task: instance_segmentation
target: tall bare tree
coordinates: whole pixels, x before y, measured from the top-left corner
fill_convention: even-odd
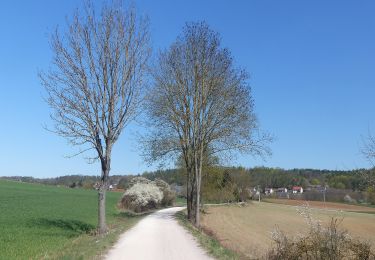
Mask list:
[[[363,140],[363,146],[361,151],[365,158],[372,164],[374,164],[375,162],[375,137],[371,134],[369,133],[367,137]]]
[[[146,110],[148,115],[150,134],[145,138],[146,150],[146,158],[150,161],[174,158],[182,155],[187,172],[187,198],[188,218],[198,227],[200,223],[200,214],[199,210],[202,170],[204,156],[221,155],[236,151],[261,155],[269,152],[266,143],[271,140],[269,136],[261,133],[258,128],[250,88],[247,83],[248,75],[245,71],[235,68],[231,54],[227,49],[221,47],[219,35],[210,29],[206,23],[190,23],[185,26],[182,33],[167,51],[161,52],[153,73],[154,79],[154,84],[148,97]]]
[[[375,189],[375,136],[373,136],[370,132],[367,137],[363,139],[363,145],[361,151],[364,157],[370,162],[374,169],[366,171],[361,171],[361,174],[367,185]]]
[[[101,165],[101,181],[98,196],[98,233],[105,233],[107,229],[105,213],[105,200],[109,174],[111,167],[111,159],[112,149],[126,125],[137,115],[138,108],[144,92],[144,78],[148,59],[150,55],[149,41],[148,22],[146,18],[138,18],[134,7],[126,7],[120,1],[104,2],[100,13],[96,14],[93,4],[87,1],[83,13],[77,11],[68,25],[68,30],[63,34],[56,30],[51,39],[53,55],[52,67],[46,72],[39,74],[47,93],[47,101],[52,110],[51,117],[55,124],[54,131],[59,135],[68,139],[71,144],[81,146],[79,154],[93,149],[95,155],[90,159],[99,160]]]

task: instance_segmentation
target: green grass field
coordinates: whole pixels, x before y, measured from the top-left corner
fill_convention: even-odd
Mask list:
[[[116,241],[117,236],[126,229],[135,224],[140,218],[122,214],[117,210],[116,205],[122,193],[107,192],[107,221],[111,228],[110,234],[102,238],[89,234],[95,230],[97,219],[97,193],[93,190],[71,189],[67,188],[15,182],[0,180],[0,259],[78,259],[91,259],[103,252]]]
[[[178,197],[176,197],[174,202],[174,206],[179,206],[177,207],[186,206],[187,202],[186,203],[186,198]]]

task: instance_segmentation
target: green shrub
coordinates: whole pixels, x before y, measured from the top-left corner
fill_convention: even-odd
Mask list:
[[[368,189],[367,187],[366,195],[366,199],[368,203],[375,205],[375,189],[373,187],[369,187]]]

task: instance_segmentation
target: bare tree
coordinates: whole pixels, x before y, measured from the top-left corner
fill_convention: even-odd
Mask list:
[[[184,27],[183,33],[171,47],[159,55],[158,62],[153,73],[154,79],[154,84],[148,97],[146,110],[148,115],[150,133],[145,139],[146,149],[146,158],[150,161],[175,158],[182,155],[187,172],[187,198],[188,218],[198,227],[200,223],[199,211],[202,168],[205,156],[229,154],[234,151],[250,153],[256,155],[262,155],[269,152],[266,145],[271,137],[260,133],[254,111],[250,88],[247,83],[248,76],[246,72],[235,68],[231,54],[228,50],[220,46],[220,37],[204,23],[191,23]]]
[[[119,0],[103,4],[101,12],[97,15],[91,2],[86,2],[83,14],[76,13],[68,24],[68,31],[62,35],[57,29],[51,38],[53,55],[52,67],[46,72],[39,74],[47,93],[47,101],[52,110],[51,117],[55,124],[54,131],[59,135],[68,139],[71,144],[81,146],[79,154],[93,149],[95,156],[90,158],[101,162],[101,181],[98,196],[98,230],[100,234],[105,233],[107,229],[105,214],[105,199],[111,165],[111,155],[113,146],[118,139],[123,129],[136,115],[144,90],[144,76],[148,59],[150,54],[148,24],[147,19],[137,17],[134,7],[127,8]]]
[[[375,161],[375,138],[370,132],[367,137],[363,139],[363,146],[361,150],[362,153],[365,158],[370,162],[374,169],[366,171],[361,171],[361,174],[367,185],[375,189],[375,169],[374,165]]]
[[[361,151],[364,156],[370,163],[374,164],[375,160],[375,137],[369,133],[367,137],[363,140],[363,146]]]

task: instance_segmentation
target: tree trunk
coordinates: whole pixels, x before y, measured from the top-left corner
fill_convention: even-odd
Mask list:
[[[196,227],[200,227],[200,202],[201,198],[200,197],[201,189],[201,185],[202,167],[202,159],[203,155],[201,152],[199,156],[200,158],[196,160],[197,165],[196,166],[196,202],[195,223]]]
[[[188,193],[187,205],[188,215],[188,220],[194,224],[195,222],[195,208],[194,191],[195,191],[193,183],[192,183],[190,179],[190,189]]]
[[[187,200],[187,217],[190,222],[192,218],[191,214],[192,216],[192,199],[190,193],[190,188],[191,190],[190,186],[189,181],[190,183],[190,179],[191,178],[187,177],[187,194],[186,192]]]
[[[107,232],[106,219],[106,186],[105,182],[102,181],[99,189],[98,196],[98,230],[99,234],[104,234]]]
[[[187,164],[186,171],[187,169],[187,216],[188,220],[192,223],[194,223],[195,216],[194,209],[194,186],[195,186],[193,181],[194,179],[192,175],[193,175],[192,167],[191,166]]]
[[[198,180],[199,176],[197,176],[197,186],[196,201],[195,222],[195,226],[198,227],[200,226],[200,184]]]
[[[199,154],[195,154],[195,173],[196,189],[195,193],[196,198],[195,205],[196,209],[195,210],[195,226],[198,227],[200,226],[200,216],[201,194],[202,174],[203,154],[203,149],[202,146],[199,150]]]
[[[110,160],[106,160],[104,163],[104,161],[100,162],[102,163],[102,172],[101,181],[98,193],[98,233],[101,234],[105,234],[108,230],[106,223],[106,193],[108,186],[108,182],[109,170],[110,168],[107,162]]]
[[[189,221],[192,221],[193,217],[192,214],[193,216],[192,211],[193,213],[192,204],[192,199],[189,193],[187,196],[187,217]]]

